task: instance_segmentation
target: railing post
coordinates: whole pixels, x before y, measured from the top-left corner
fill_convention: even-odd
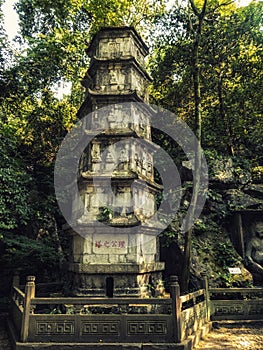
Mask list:
[[[27,281],[25,289],[25,295],[23,311],[22,319],[21,332],[21,341],[25,343],[28,337],[29,327],[29,319],[31,311],[31,299],[35,297],[35,276],[27,276]]]
[[[201,274],[202,280],[202,287],[205,291],[205,295],[206,309],[206,321],[209,322],[210,320],[210,298],[209,291],[208,278],[205,272]]]
[[[178,281],[178,277],[173,275],[174,276],[170,276],[170,294],[172,301],[172,314],[173,318],[174,338],[175,342],[181,342],[182,338],[181,334],[181,310],[180,291],[180,287]]]

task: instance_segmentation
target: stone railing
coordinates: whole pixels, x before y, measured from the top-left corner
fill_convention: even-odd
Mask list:
[[[205,290],[203,289],[180,297],[182,305],[181,317],[182,327],[181,325],[182,333],[182,339],[186,339],[188,336],[192,336],[206,324],[208,320],[207,317],[207,309],[205,295]]]
[[[258,320],[263,318],[263,288],[213,288],[209,290],[210,296],[210,300],[211,320]]]
[[[14,286],[12,295],[11,316],[16,332],[20,334],[19,341],[24,342],[46,342],[81,343],[106,342],[145,343],[149,342],[158,343],[179,343],[200,329],[208,320],[208,305],[206,297],[208,293],[206,289],[181,296],[177,276],[171,276],[170,291],[170,298],[84,298],[80,297],[68,298],[44,298],[35,296],[35,285],[33,276],[29,276],[26,284],[24,293]]]
[[[11,305],[10,312],[12,316],[12,320],[14,325],[17,330],[21,330],[24,326],[22,326],[23,313],[24,311],[25,295],[17,286],[13,286],[12,291],[12,301]]]

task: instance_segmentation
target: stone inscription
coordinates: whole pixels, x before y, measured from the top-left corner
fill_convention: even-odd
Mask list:
[[[128,250],[128,235],[123,234],[119,235],[95,234],[93,238],[93,252],[99,254],[127,254]]]
[[[126,242],[124,241],[110,240],[112,241],[106,240],[107,241],[98,240],[96,241],[95,242],[95,247],[98,248],[103,248],[101,247],[108,248],[125,248],[126,244]]]

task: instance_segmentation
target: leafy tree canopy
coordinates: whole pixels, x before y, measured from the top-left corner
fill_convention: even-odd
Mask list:
[[[255,164],[262,163],[262,98],[261,93],[263,84],[262,55],[262,19],[263,5],[259,2],[253,2],[244,8],[236,8],[233,4],[225,5],[216,1],[208,2],[207,14],[203,27],[203,33],[201,38],[199,58],[202,100],[203,132],[204,147],[216,148],[220,152],[230,155],[238,154],[250,158]],[[176,5],[172,11],[159,20],[159,34],[150,66],[154,81],[152,91],[153,101],[174,111],[192,126],[194,121],[193,90],[193,83],[191,75],[192,44],[198,23],[194,19],[194,15],[188,7]]]

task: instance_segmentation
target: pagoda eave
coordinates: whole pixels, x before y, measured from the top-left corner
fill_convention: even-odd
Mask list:
[[[94,273],[94,272],[102,274],[106,274],[114,272],[114,273],[118,274],[128,273],[126,274],[142,273],[156,271],[165,269],[164,268],[164,263],[162,262],[155,262],[153,263],[141,263],[143,264],[128,263],[122,264],[121,269],[119,264],[95,264],[97,263],[91,264],[87,264],[75,263],[70,265],[70,267],[73,271],[77,272]]]
[[[96,137],[96,134],[97,136],[99,131],[100,133],[100,137],[101,137],[105,136],[106,138],[109,137],[113,137],[115,136],[119,138],[120,136],[125,137],[139,137],[135,131],[129,128],[111,129],[106,129],[106,130],[98,128],[99,129],[93,130],[86,129],[85,131],[84,131],[86,135]]]
[[[84,179],[88,179],[93,181],[94,177],[100,176],[99,177],[99,181],[108,181],[108,178],[111,177],[111,179],[115,179],[117,180],[121,179],[126,180],[133,180],[138,178],[138,176],[135,172],[131,172],[123,174],[118,173],[114,174],[114,172],[110,172],[107,174],[102,174],[98,172],[97,172],[85,171],[87,172],[82,172],[81,175]]]
[[[95,177],[97,182],[104,182],[109,180],[109,178],[113,181],[136,181],[136,182],[138,186],[142,183],[144,184],[146,182],[151,190],[158,191],[159,191],[163,190],[163,186],[142,175],[139,175],[134,172],[125,173],[125,174],[110,172],[107,174],[103,174],[103,175],[99,172],[95,172],[87,171],[81,173],[81,177],[86,180],[89,181],[93,182]]]
[[[138,93],[136,89],[125,92],[121,91],[108,92],[106,93],[102,91],[97,90],[93,90],[89,88],[88,87],[87,91],[90,96],[102,97],[103,99],[112,98],[116,101],[116,98],[119,102],[120,98],[131,98],[135,97],[137,103],[138,102],[144,102],[143,100]],[[129,102],[131,102],[130,99]]]

